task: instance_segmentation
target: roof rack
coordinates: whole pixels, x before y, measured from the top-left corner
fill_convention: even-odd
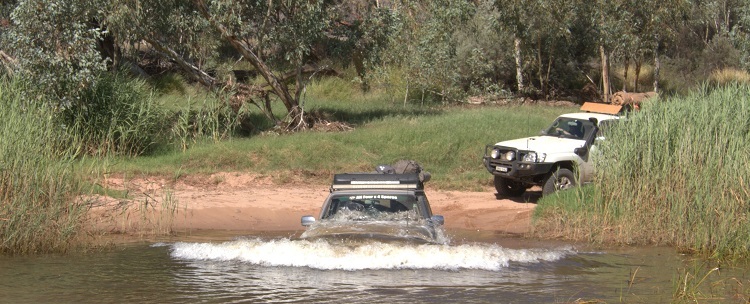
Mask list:
[[[420,180],[419,174],[415,173],[399,174],[364,173],[346,173],[342,174],[335,174],[330,190],[331,191],[349,189],[423,189],[423,184]]]

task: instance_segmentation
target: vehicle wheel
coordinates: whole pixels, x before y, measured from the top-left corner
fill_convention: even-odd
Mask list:
[[[543,189],[542,194],[545,196],[553,193],[560,190],[566,190],[575,187],[577,184],[576,178],[574,174],[570,169],[560,168],[555,172],[548,177],[543,185]]]
[[[508,196],[515,197],[520,196],[526,192],[526,186],[522,183],[498,176],[494,176],[494,185],[496,189],[497,193],[503,196]]]

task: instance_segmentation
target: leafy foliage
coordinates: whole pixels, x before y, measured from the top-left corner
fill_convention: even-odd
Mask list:
[[[235,110],[253,104],[274,124],[302,119],[304,112],[303,91],[312,78],[331,68],[355,67],[357,73],[348,75],[366,91],[371,80],[408,100],[460,102],[469,94],[504,94],[512,89],[544,99],[574,94],[586,84],[602,87],[597,80],[602,67],[597,59],[600,45],[611,56],[609,65],[620,66],[620,71],[651,71],[650,81],[662,81],[668,92],[680,92],[705,80],[715,69],[747,68],[750,51],[750,4],[740,0],[678,0],[641,2],[629,0],[565,1],[519,0],[441,1],[409,0],[387,1],[317,1],[199,0],[188,1],[124,0],[25,0],[4,2],[0,9],[1,50],[15,61],[3,60],[4,72],[11,65],[20,77],[33,80],[45,89],[36,94],[50,94],[62,109],[80,101],[80,94],[92,87],[102,72],[123,66],[142,75],[152,75],[180,68],[184,75],[223,95]],[[630,86],[630,75],[622,75],[622,88],[642,90],[636,78]],[[273,114],[271,103],[281,101],[288,115]],[[250,76],[238,77],[238,71]]]
[[[12,26],[8,26],[8,30],[3,32],[4,36],[3,42],[7,44],[11,54],[17,59],[18,76],[38,85],[29,89],[35,94],[49,97],[57,106],[67,107],[79,100],[79,94],[96,82],[98,75],[106,69],[105,61],[96,50],[97,42],[102,34],[102,29],[91,25],[90,20],[97,14],[98,0],[23,0],[17,2],[11,14]]]

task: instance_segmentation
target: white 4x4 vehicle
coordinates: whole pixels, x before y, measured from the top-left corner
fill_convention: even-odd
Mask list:
[[[499,196],[520,196],[529,188],[535,185],[542,186],[542,195],[547,195],[559,190],[567,189],[576,186],[578,182],[587,183],[593,179],[594,171],[591,156],[595,141],[601,137],[600,128],[617,121],[622,107],[613,105],[594,103],[585,103],[581,108],[582,112],[561,115],[545,130],[538,136],[505,141],[486,146],[483,161],[486,168],[494,177],[494,185]]]

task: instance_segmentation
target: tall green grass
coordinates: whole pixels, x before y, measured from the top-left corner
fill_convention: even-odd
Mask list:
[[[601,155],[597,164],[599,174],[594,186],[543,200],[537,213],[537,231],[543,234],[554,234],[569,238],[630,244],[649,244],[668,245],[717,257],[732,257],[747,256],[750,249],[750,85],[727,85],[714,90],[704,89],[683,97],[679,97],[647,103],[641,111],[630,116],[627,121],[608,133],[605,143],[600,146]]]
[[[0,80],[0,160],[0,253],[17,254],[65,251],[73,247],[86,210],[86,203],[75,198],[81,191],[82,183],[74,162],[78,151],[73,147],[59,147],[60,140],[66,137],[50,108],[37,101],[24,98],[24,93],[28,91],[21,83],[10,83]]]
[[[235,112],[224,103],[217,99],[213,98],[207,98],[195,100],[188,97],[174,114],[174,118],[171,124],[168,136],[169,140],[166,144],[178,147],[182,151],[186,150],[194,144],[204,141],[211,141],[216,142],[227,139],[236,134],[237,129],[243,117],[247,111],[245,109]]]
[[[168,122],[166,113],[159,107],[152,102],[153,97],[144,81],[130,79],[118,74],[105,74],[90,88],[84,91],[80,99],[67,105],[60,111],[55,116],[67,134],[73,138],[79,139],[78,143],[82,152],[89,155],[105,156],[116,155],[136,156],[153,149],[154,145],[166,136],[163,131]]]

